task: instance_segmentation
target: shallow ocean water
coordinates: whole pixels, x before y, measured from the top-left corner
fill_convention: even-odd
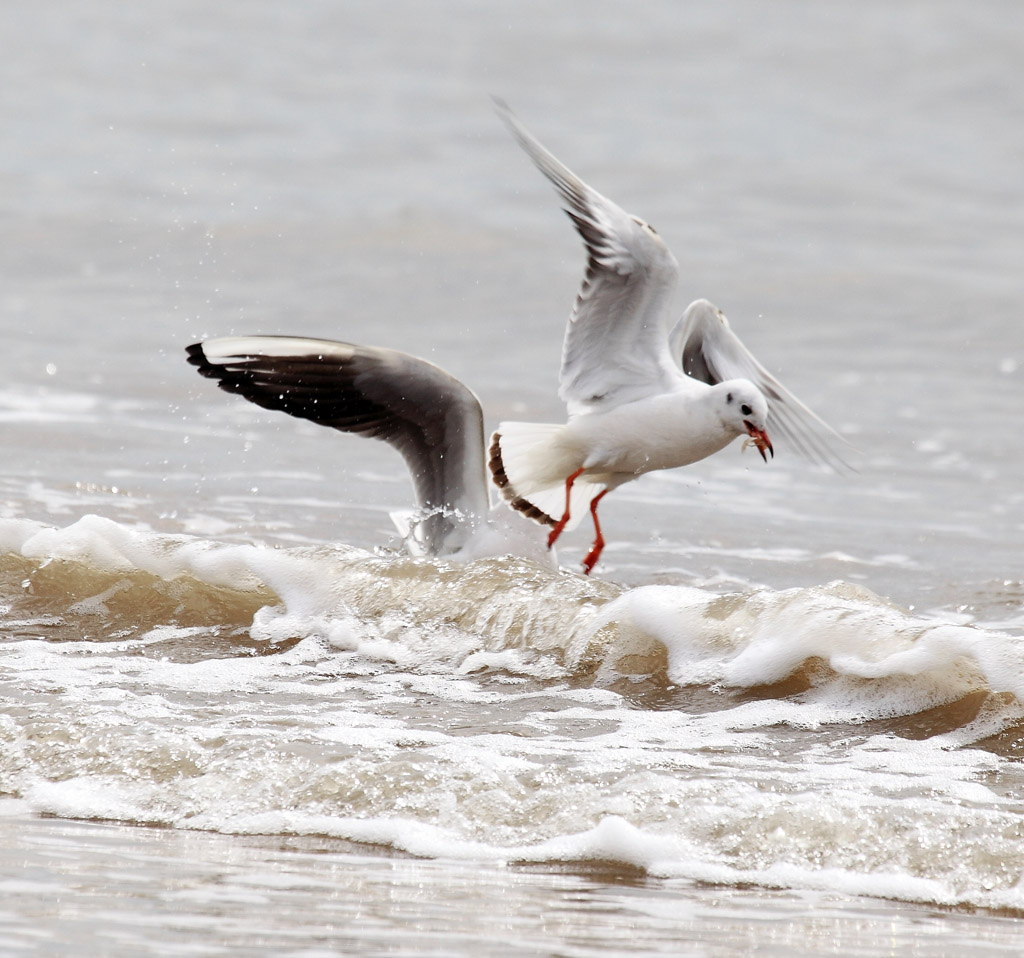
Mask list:
[[[0,160],[0,322],[8,348],[0,390],[0,931],[0,954],[508,954],[1019,954],[1024,906],[1024,680],[1020,404],[1024,95],[1014,82],[1024,36],[1015,4],[807,4],[575,5],[395,4],[358,11],[326,3],[167,4],[158,11],[91,0],[70,11],[45,3],[0,14],[13,48],[1,67],[0,106],[11,146]],[[541,139],[595,187],[654,224],[681,261],[680,310],[697,295],[715,300],[760,359],[857,447],[855,475],[821,472],[779,447],[770,466],[736,446],[690,469],[649,476],[611,495],[602,511],[609,545],[593,579],[577,575],[586,528],[565,539],[559,572],[509,557],[464,566],[403,557],[388,513],[408,507],[412,488],[393,450],[259,410],[194,376],[183,347],[208,335],[290,333],[396,347],[440,363],[479,393],[490,427],[503,418],[554,420],[560,335],[582,271],[583,252],[550,191],[492,114],[488,94],[504,95]]]

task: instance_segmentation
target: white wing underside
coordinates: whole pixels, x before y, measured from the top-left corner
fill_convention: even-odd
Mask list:
[[[588,186],[560,162],[531,135],[504,104],[498,103],[499,114],[540,171],[551,181],[565,203],[565,210],[585,243],[588,258],[585,276],[567,326],[563,347],[559,394],[571,416],[685,387],[677,362],[668,348],[670,307],[678,276],[678,263],[655,231]]]

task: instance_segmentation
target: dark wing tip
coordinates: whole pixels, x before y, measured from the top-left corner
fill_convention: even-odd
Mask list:
[[[214,380],[220,389],[231,394],[241,394],[251,401],[266,408],[278,408],[248,393],[254,378],[253,372],[241,364],[218,364],[210,361],[205,352],[203,343],[196,343],[186,347],[187,362],[195,367],[200,376]]]
[[[194,343],[186,347],[187,358],[187,362],[195,366],[200,367],[208,364],[203,348],[203,343]]]
[[[229,372],[225,367],[210,362],[204,351],[203,343],[195,343],[186,347],[187,362],[196,367],[197,372],[204,377],[214,379],[223,390],[230,392],[237,392],[239,387],[237,382],[229,377]]]

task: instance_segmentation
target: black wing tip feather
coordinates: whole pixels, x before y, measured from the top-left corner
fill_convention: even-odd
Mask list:
[[[286,356],[269,353],[229,353],[213,361],[207,356],[202,342],[186,347],[189,362],[200,374],[215,381],[221,391],[240,396],[258,406],[340,431],[380,439],[399,449],[408,458],[409,449],[429,450],[456,436],[453,417],[461,424],[472,404],[479,413],[479,401],[466,387],[433,365],[414,358],[410,392],[404,395],[396,382],[391,390],[382,354],[390,351],[353,347],[352,357],[316,351],[316,341],[310,341],[310,352],[289,351]],[[439,373],[466,393],[432,393],[425,382],[431,385]],[[482,445],[482,412],[479,437]],[[416,372],[425,380],[417,381]]]
[[[333,375],[319,368],[323,363],[322,357],[311,354],[307,356],[290,356],[285,359],[266,356],[235,356],[222,362],[213,362],[206,355],[202,342],[186,346],[187,362],[195,367],[199,374],[215,381],[218,387],[227,393],[240,395],[256,405],[328,425],[328,418],[341,401],[349,415],[356,404],[339,390],[335,398],[333,389],[325,392],[322,387],[335,385]],[[362,408],[355,410],[354,421],[360,425],[367,418]],[[334,397],[335,403],[326,402]],[[349,431],[355,431],[350,424]]]
[[[209,368],[210,366],[204,351],[202,342],[198,342],[190,345],[185,348],[188,363],[199,368],[199,372],[203,373],[204,368]]]
[[[212,363],[207,357],[203,348],[204,343],[194,343],[186,348],[187,362],[196,367],[197,372],[204,377],[215,380],[222,390],[233,393],[239,392],[240,384],[236,379],[231,378],[226,367]]]

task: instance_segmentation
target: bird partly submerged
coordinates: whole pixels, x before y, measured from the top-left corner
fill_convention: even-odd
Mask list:
[[[280,336],[242,336],[210,339],[187,347],[188,361],[227,392],[236,393],[258,405],[344,432],[385,440],[403,456],[413,482],[417,509],[413,514],[392,514],[410,554],[471,559],[486,556],[512,554],[554,564],[535,525],[510,511],[503,502],[490,503],[482,409],[476,395],[459,380],[430,362],[395,350],[320,339]]]
[[[586,272],[566,328],[559,381],[559,396],[567,405],[568,419],[564,424],[502,422],[491,439],[488,462],[493,479],[512,508],[551,528],[549,547],[589,510],[596,535],[582,565],[589,575],[606,545],[596,511],[606,493],[648,472],[691,464],[717,452],[744,434],[766,460],[775,453],[768,433],[781,437],[809,457],[838,467],[845,464],[835,447],[844,442],[838,434],[775,379],[740,342],[721,311],[704,299],[693,302],[673,326],[669,311],[679,272],[677,261],[653,228],[592,189],[542,146],[502,101],[495,101],[501,118],[537,167],[552,182],[587,249]]]

